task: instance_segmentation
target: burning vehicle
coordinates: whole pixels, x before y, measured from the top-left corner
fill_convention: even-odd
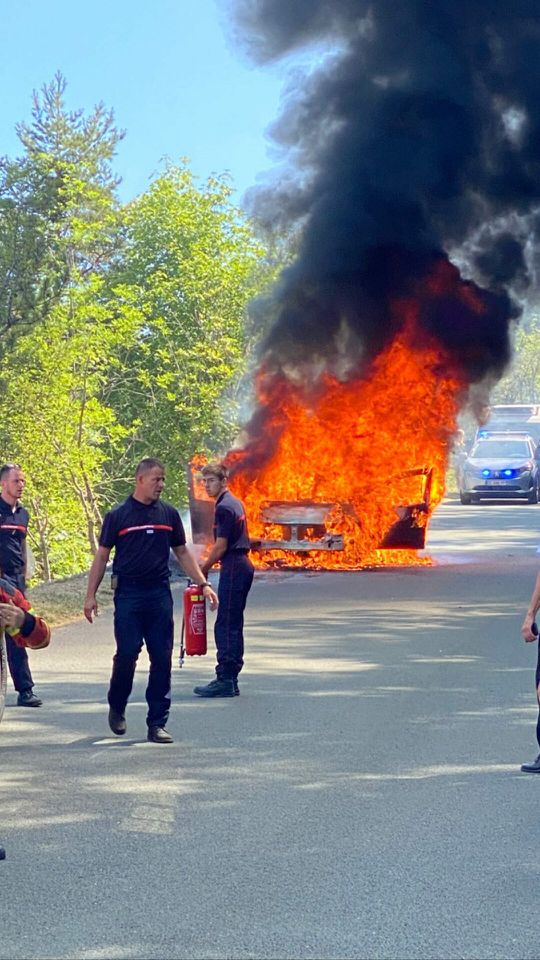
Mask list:
[[[269,395],[267,430],[263,433],[264,456],[258,448],[260,442],[230,451],[226,458],[230,471],[230,488],[245,504],[252,543],[252,559],[258,567],[281,566],[315,569],[359,569],[363,567],[430,562],[416,552],[423,549],[430,515],[443,496],[446,464],[456,409],[456,381],[437,379],[438,351],[412,352],[406,341],[396,342],[379,357],[368,380],[342,382],[325,380],[324,387],[307,405],[303,393],[284,382]],[[202,461],[193,461],[190,473],[190,504],[194,541],[205,542],[211,538],[213,507],[196,475]],[[411,431],[407,415],[415,410],[415,429]]]
[[[417,552],[423,547],[430,516],[444,495],[445,476],[460,411],[470,402],[478,412],[511,359],[511,329],[519,315],[526,287],[537,280],[536,234],[540,231],[540,120],[534,80],[540,70],[535,43],[540,37],[540,15],[533,4],[492,4],[487,14],[474,4],[365,3],[361,0],[284,4],[255,0],[236,4],[238,32],[251,55],[263,63],[324,50],[307,72],[296,74],[271,132],[284,160],[280,173],[255,189],[251,205],[261,225],[294,238],[294,254],[267,295],[253,305],[252,316],[265,332],[259,353],[250,421],[245,425],[243,445],[226,453],[232,491],[245,503],[256,563],[337,569],[426,561]]]
[[[355,531],[357,540],[361,535],[362,517],[353,503],[331,503],[312,500],[294,501],[262,501],[259,516],[253,518],[255,527],[263,527],[263,534],[250,540],[256,564],[267,566],[285,566],[306,565],[306,555],[344,551],[346,546],[345,530]],[[431,469],[422,468],[408,471],[408,477],[421,478],[422,497],[420,501],[395,507],[395,518],[378,544],[378,550],[406,551],[409,560],[409,552],[424,549],[428,518],[430,510]],[[190,469],[190,508],[193,542],[210,543],[212,536],[213,502],[206,498],[204,489],[197,481],[195,472]],[[335,564],[319,557],[317,562],[326,568]]]

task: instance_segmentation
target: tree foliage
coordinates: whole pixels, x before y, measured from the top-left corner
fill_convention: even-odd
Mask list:
[[[217,451],[230,441],[238,428],[233,388],[246,364],[245,311],[248,300],[256,291],[254,281],[261,278],[256,269],[264,252],[245,219],[230,201],[231,190],[225,181],[212,178],[200,189],[186,166],[171,166],[153,182],[148,191],[128,206],[125,212],[125,244],[121,263],[113,276],[140,306],[142,317],[137,350],[121,366],[130,373],[114,388],[113,403],[124,425],[139,421],[137,452],[159,454],[169,466],[168,491],[177,501],[185,500],[185,466],[196,450]]]
[[[518,326],[514,334],[514,346],[512,363],[507,375],[498,383],[492,394],[492,402],[498,402],[517,403],[540,402],[540,317],[533,314],[526,326]]]
[[[9,331],[20,324],[27,327],[47,317],[69,285],[78,281],[80,275],[106,268],[118,240],[118,204],[115,193],[117,182],[112,173],[111,162],[116,147],[123,134],[116,129],[112,113],[99,104],[88,118],[81,111],[69,112],[65,105],[65,80],[59,73],[50,84],[34,95],[32,123],[18,125],[17,131],[25,153],[16,159],[4,157],[0,160],[0,330]]]
[[[186,165],[169,165],[139,198],[124,206],[119,203],[113,165],[115,149],[123,134],[115,128],[113,114],[100,104],[88,115],[66,109],[64,78],[59,74],[34,97],[32,121],[17,128],[23,151],[20,157],[0,160],[0,432],[2,459],[20,461],[28,477],[26,501],[32,514],[30,534],[41,578],[48,579],[84,569],[95,546],[103,512],[130,490],[135,466],[143,455],[163,457],[168,473],[167,497],[181,507],[185,502],[186,463],[195,451],[220,452],[238,430],[239,387],[256,340],[253,330],[246,333],[246,305],[277,269],[248,221],[232,202],[227,180],[214,177],[199,186]]]

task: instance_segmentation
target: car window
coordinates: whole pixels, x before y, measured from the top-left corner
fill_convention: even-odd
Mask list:
[[[525,459],[532,456],[532,452],[526,440],[491,440],[487,439],[479,442],[473,447],[470,457],[480,459],[499,459],[507,457],[515,458],[522,457]]]

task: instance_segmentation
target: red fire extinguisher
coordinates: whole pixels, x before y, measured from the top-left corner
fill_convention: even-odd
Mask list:
[[[183,666],[184,655],[191,656],[201,656],[207,654],[206,605],[202,587],[189,582],[183,594],[183,619],[181,635],[179,666]]]

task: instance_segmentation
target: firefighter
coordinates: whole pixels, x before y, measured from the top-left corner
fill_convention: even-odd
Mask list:
[[[184,529],[178,511],[172,506],[159,500],[165,484],[164,466],[157,458],[144,458],[137,467],[133,494],[105,516],[97,552],[89,574],[84,614],[91,624],[97,611],[96,592],[102,580],[113,546],[115,550],[113,566],[115,654],[108,695],[110,729],[118,736],[126,733],[125,711],[132,688],[137,658],[145,641],[150,661],[149,681],[146,692],[148,740],[160,744],[173,743],[172,738],[166,729],[170,706],[171,670],[173,643],[173,603],[169,580],[169,557],[171,548],[187,575],[201,587],[213,610],[217,605],[217,597],[186,545]]]
[[[248,556],[250,543],[244,506],[228,489],[228,471],[225,465],[220,463],[210,463],[201,470],[207,494],[215,500],[214,542],[207,557],[200,565],[205,577],[216,562],[220,561],[220,572],[218,594],[220,604],[215,624],[215,640],[217,652],[216,679],[205,686],[194,687],[194,693],[201,697],[231,697],[239,695],[238,676],[243,666],[244,640],[243,633],[244,611],[254,575],[254,568]]]
[[[14,463],[6,463],[0,469],[0,565],[1,575],[16,587],[24,595],[26,584],[27,555],[26,542],[29,514],[19,501],[25,485],[25,477],[19,465]],[[42,701],[33,691],[34,682],[31,673],[28,656],[25,648],[14,643],[8,632],[6,642],[8,665],[15,689],[18,694],[16,705],[26,707],[41,707]]]

